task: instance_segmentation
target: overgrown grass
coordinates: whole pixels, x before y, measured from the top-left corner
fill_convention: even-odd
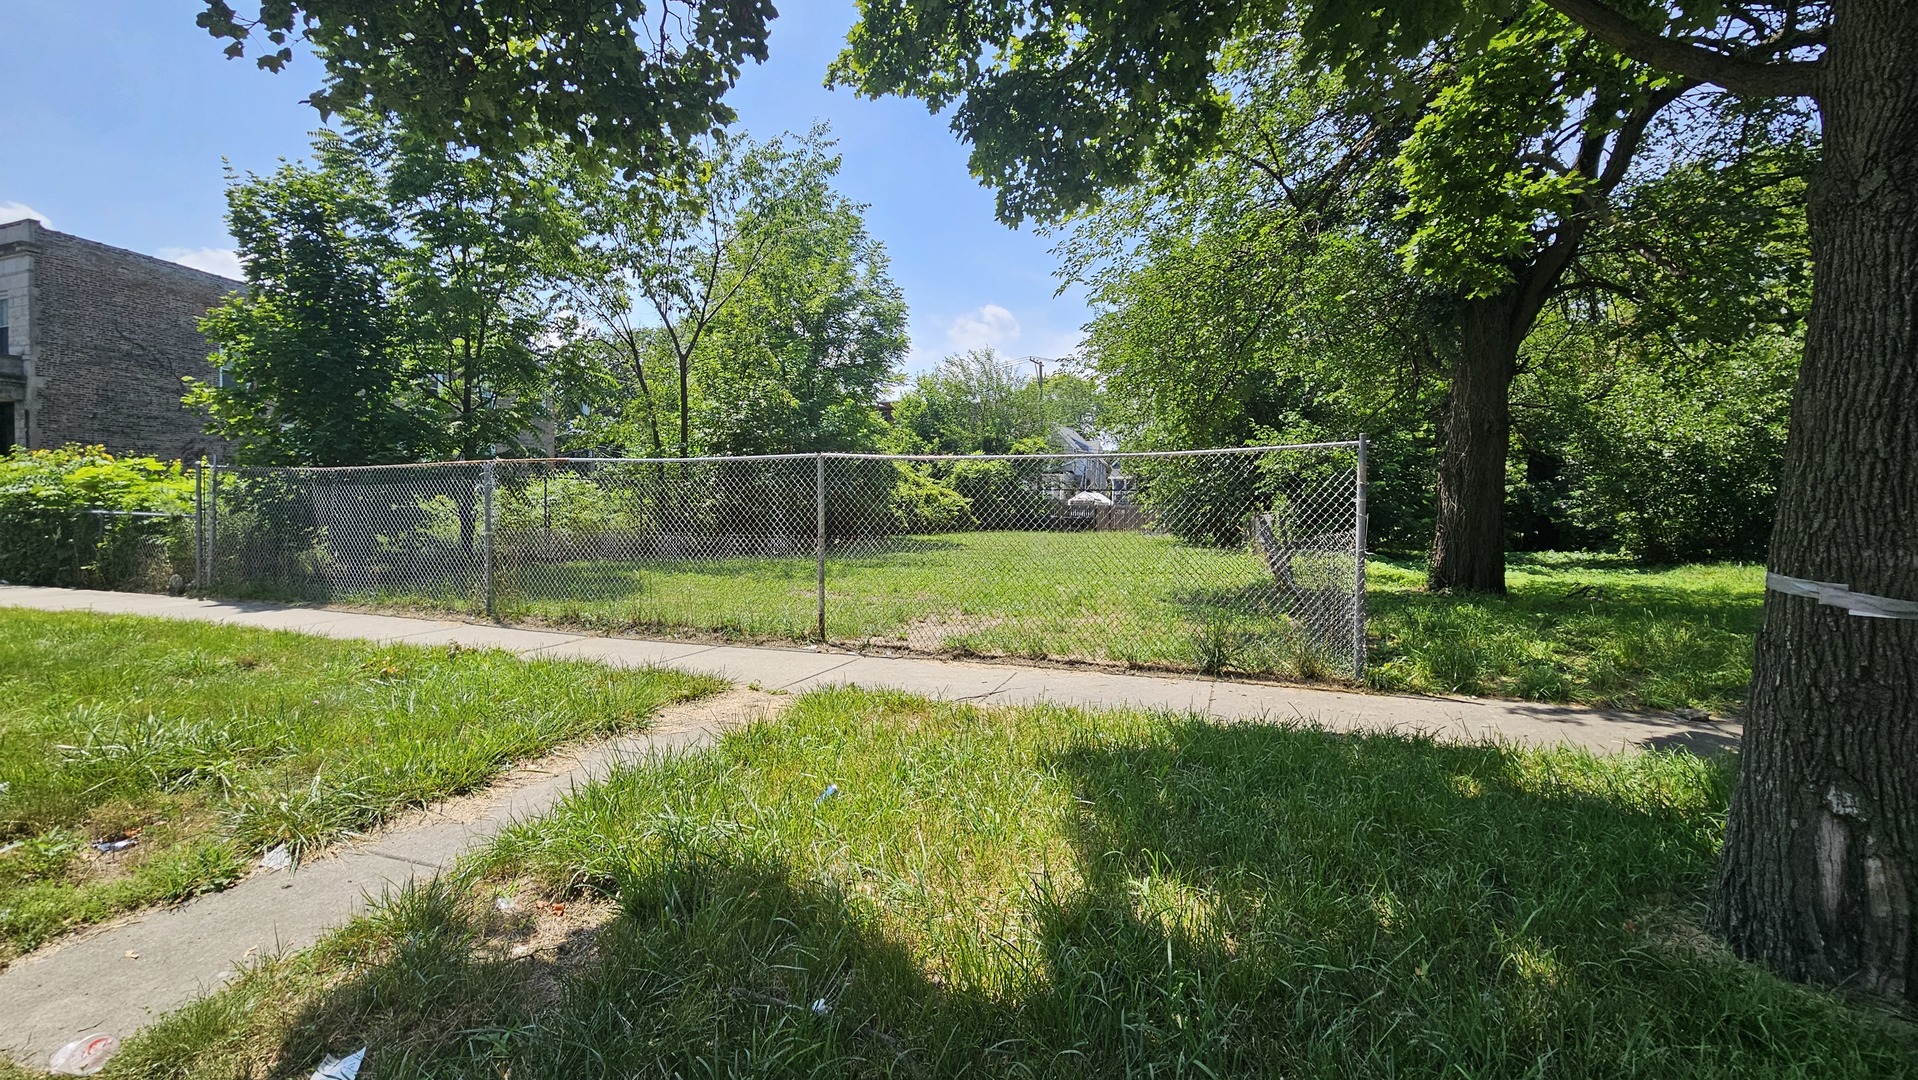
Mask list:
[[[1373,562],[1370,571],[1370,627],[1375,643],[1370,682],[1384,690],[1494,696],[1636,708],[1698,707],[1717,711],[1740,710],[1751,673],[1753,641],[1761,619],[1763,568],[1733,563],[1644,569],[1612,556],[1545,553],[1510,556],[1506,597],[1436,596],[1423,591],[1424,566],[1413,562]]]
[[[511,830],[461,877],[405,893],[313,951],[274,961],[138,1037],[108,1070],[119,1076],[295,1076],[322,1056],[368,1046],[371,1076],[782,1076],[1883,1077],[1911,1075],[1918,1044],[1908,1023],[1775,978],[1729,958],[1694,928],[1719,841],[1731,765],[1678,754],[1607,757],[1144,716],[1035,707],[1001,712],[842,689],[802,697],[780,718],[726,735],[714,751],[641,766],[575,795],[548,818]],[[513,959],[521,913],[501,913],[491,899],[530,883],[551,902],[614,897],[620,914],[601,930]]]
[[[297,852],[379,823],[397,811],[481,786],[513,762],[536,756],[562,742],[637,727],[662,704],[709,691],[715,681],[676,673],[623,672],[584,662],[524,661],[503,652],[344,643],[286,633],[150,619],[0,608],[0,879],[0,964],[71,927],[139,907],[224,887],[245,874],[250,858],[282,842]],[[132,838],[126,850],[102,854],[92,844]]]
[[[1198,548],[1144,533],[1004,533],[928,537],[894,550],[828,560],[828,633],[836,640],[976,655],[1089,660],[1212,672],[1241,672],[1310,679],[1339,678],[1346,662],[1313,649],[1271,604],[1271,579],[1249,552]],[[1762,597],[1762,568],[1729,564],[1641,569],[1615,556],[1546,553],[1512,555],[1505,597],[1455,597],[1425,593],[1423,564],[1386,559],[1369,566],[1370,686],[1388,691],[1491,696],[1632,708],[1739,709],[1745,693]],[[750,639],[805,639],[815,631],[814,563],[809,558],[698,564],[583,563],[530,569],[504,602],[509,617],[639,632],[712,631]]]

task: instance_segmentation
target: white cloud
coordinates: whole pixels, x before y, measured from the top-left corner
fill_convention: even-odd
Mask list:
[[[998,348],[1020,336],[1021,330],[1019,322],[1009,310],[996,304],[987,304],[955,319],[946,331],[947,342],[955,349],[961,351],[985,348]]]
[[[0,223],[10,223],[25,219],[33,219],[38,221],[43,225],[51,227],[51,221],[42,213],[22,203],[8,201],[0,203]]]
[[[166,247],[159,250],[159,257],[199,270],[237,280],[243,277],[242,267],[236,252],[232,249],[218,248],[194,248]]]

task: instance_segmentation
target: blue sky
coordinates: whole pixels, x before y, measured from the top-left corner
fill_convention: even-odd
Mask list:
[[[200,0],[5,0],[0,5],[0,56],[4,56],[9,103],[0,120],[0,222],[35,213],[61,231],[227,273],[234,273],[223,217],[223,158],[242,170],[269,170],[279,159],[303,156],[319,116],[299,100],[318,83],[318,66],[305,59],[277,76],[222,58],[219,45],[193,24]],[[1057,298],[1048,241],[1028,230],[1010,230],[994,220],[991,196],[966,171],[966,151],[945,124],[914,100],[867,101],[820,84],[855,15],[849,0],[788,0],[774,26],[768,64],[748,71],[732,98],[744,130],[763,136],[829,121],[844,153],[840,190],[868,206],[868,227],[886,246],[910,308],[914,350],[908,368],[922,369],[953,350],[989,345],[1013,355],[1059,356],[1073,349],[1087,313],[1078,291]]]

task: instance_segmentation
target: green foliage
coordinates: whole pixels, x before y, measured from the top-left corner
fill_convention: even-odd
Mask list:
[[[583,374],[548,338],[565,335],[554,290],[580,272],[577,251],[585,227],[573,199],[575,166],[548,150],[533,150],[505,161],[470,157],[371,116],[355,115],[343,135],[323,130],[316,138],[313,165],[289,164],[270,176],[235,177],[229,188],[229,224],[240,244],[249,288],[214,311],[203,326],[227,377],[193,385],[187,402],[208,411],[213,430],[235,443],[240,461],[260,464],[347,465],[478,456],[522,446],[543,421],[560,388]]]
[[[899,478],[892,491],[892,507],[900,531],[907,533],[942,533],[970,529],[978,526],[970,500],[947,481],[940,480],[929,466],[895,462]]]
[[[177,567],[191,574],[191,525],[187,522],[194,505],[194,482],[178,462],[162,462],[150,457],[115,456],[98,447],[71,447],[55,450],[16,449],[0,457],[0,579],[16,584],[93,587],[160,586]],[[133,514],[169,515],[148,518]]]
[[[1677,81],[1649,72],[1590,42],[1556,11],[1536,5],[1463,56],[1439,88],[1401,149],[1398,160],[1406,201],[1399,214],[1415,225],[1404,246],[1410,268],[1469,296],[1490,296],[1512,283],[1514,262],[1528,262],[1603,199],[1617,180],[1600,177],[1597,160],[1605,136],[1626,128],[1629,115]],[[1638,141],[1637,135],[1617,134],[1606,169],[1623,176]],[[1568,163],[1558,145],[1573,143],[1581,160]]]
[[[511,766],[565,742],[634,729],[663,704],[708,692],[717,684],[703,677],[661,672],[621,672],[586,663],[522,659],[503,652],[397,647],[175,621],[6,609],[0,626],[0,792],[0,964],[64,931],[135,909],[225,887],[242,876],[257,854],[280,843],[311,853],[346,833],[366,831],[401,811],[483,786]],[[88,841],[137,834],[138,842],[124,852],[95,858]]]
[[[316,143],[316,166],[286,164],[269,176],[232,177],[228,189],[228,226],[237,242],[248,286],[213,309],[201,323],[223,377],[214,381],[191,381],[186,403],[207,413],[212,431],[238,448],[241,460],[266,464],[348,465],[406,461],[425,453],[432,437],[425,417],[409,407],[402,313],[385,281],[400,246],[392,235],[394,220],[376,179],[340,138],[323,134]]]
[[[646,186],[611,186],[593,198],[586,217],[606,273],[582,297],[599,326],[593,346],[615,382],[597,401],[606,416],[585,437],[649,456],[726,454],[872,449],[880,431],[875,402],[906,350],[905,307],[881,244],[864,229],[863,208],[832,189],[840,163],[823,124],[804,134],[765,141],[719,136],[705,145],[686,185],[661,192]]]
[[[1334,83],[1285,70],[1282,57],[1248,75],[1247,98],[1226,120],[1235,150],[1116,196],[1078,221],[1059,249],[1069,272],[1087,284],[1097,312],[1085,348],[1105,393],[1100,415],[1128,449],[1169,449],[1350,439],[1363,431],[1373,437],[1371,520],[1374,546],[1415,550],[1431,536],[1432,411],[1442,390],[1435,376],[1449,342],[1446,298],[1403,269],[1394,250],[1404,228],[1381,208],[1396,199],[1396,173],[1368,125],[1331,108],[1340,93]],[[1174,471],[1161,498],[1178,503],[1181,527],[1207,543],[1238,542],[1248,493],[1223,474],[1207,487],[1197,474]],[[1284,176],[1290,195],[1272,182]]]
[[[1543,366],[1520,383],[1519,441],[1560,465],[1546,484],[1520,486],[1513,501],[1549,500],[1549,519],[1562,524],[1562,535],[1544,538],[1618,551],[1652,564],[1733,559],[1762,561],[1768,544],[1790,408],[1802,346],[1797,335],[1779,335],[1725,347],[1691,350],[1676,363],[1649,361],[1626,352],[1569,370]],[[1535,399],[1544,413],[1534,418],[1525,407]]]
[[[733,454],[870,449],[881,431],[875,404],[909,348],[904,299],[891,277],[884,247],[864,230],[862,208],[832,191],[827,182],[838,165],[835,157],[828,167],[809,172],[775,204],[759,211],[778,213],[759,270],[713,322],[703,351],[695,356],[697,378],[693,430],[697,444],[709,453]]]
[[[1070,369],[1047,372],[1043,388],[1028,365],[999,356],[989,348],[945,357],[934,370],[917,375],[896,401],[886,442],[892,452],[914,454],[1007,454],[1023,446],[1047,447],[1059,425],[1090,435],[1101,434],[1105,420],[1103,391],[1095,379]]]
[[[226,41],[229,58],[253,52],[260,67],[277,71],[292,61],[292,40],[307,41],[325,71],[325,82],[309,99],[324,115],[365,111],[391,114],[432,143],[471,147],[496,160],[511,159],[540,143],[565,143],[634,170],[655,170],[673,162],[685,144],[736,118],[722,100],[748,60],[763,61],[773,6],[764,0],[722,4],[708,0],[571,0],[563,4],[474,4],[460,0],[261,0],[251,18],[225,0],[206,0],[196,23]]]
[[[1036,528],[1052,520],[1056,513],[1055,503],[1040,490],[1040,462],[1032,460],[1001,460],[958,461],[950,467],[948,482],[966,501],[981,527],[987,529]]]

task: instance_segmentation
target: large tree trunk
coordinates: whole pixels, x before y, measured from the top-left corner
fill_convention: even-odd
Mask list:
[[[1518,351],[1534,316],[1515,287],[1496,296],[1462,301],[1459,306],[1459,347],[1453,361],[1444,419],[1437,488],[1437,520],[1428,575],[1429,589],[1500,593],[1505,592],[1505,485],[1510,433],[1510,386],[1515,375]]]
[[[1914,926],[1914,840],[1918,840],[1918,620],[1851,615],[1832,589],[1822,599],[1778,590],[1804,587],[1773,578],[1758,639],[1741,774],[1732,802],[1714,916],[1735,951],[1787,975],[1918,1000]],[[1812,192],[1811,219],[1816,288],[1781,485],[1769,566],[1774,575],[1847,586],[1855,593],[1918,602],[1918,18],[1905,0],[1861,0],[1838,5],[1819,98],[1823,111],[1824,159]]]

